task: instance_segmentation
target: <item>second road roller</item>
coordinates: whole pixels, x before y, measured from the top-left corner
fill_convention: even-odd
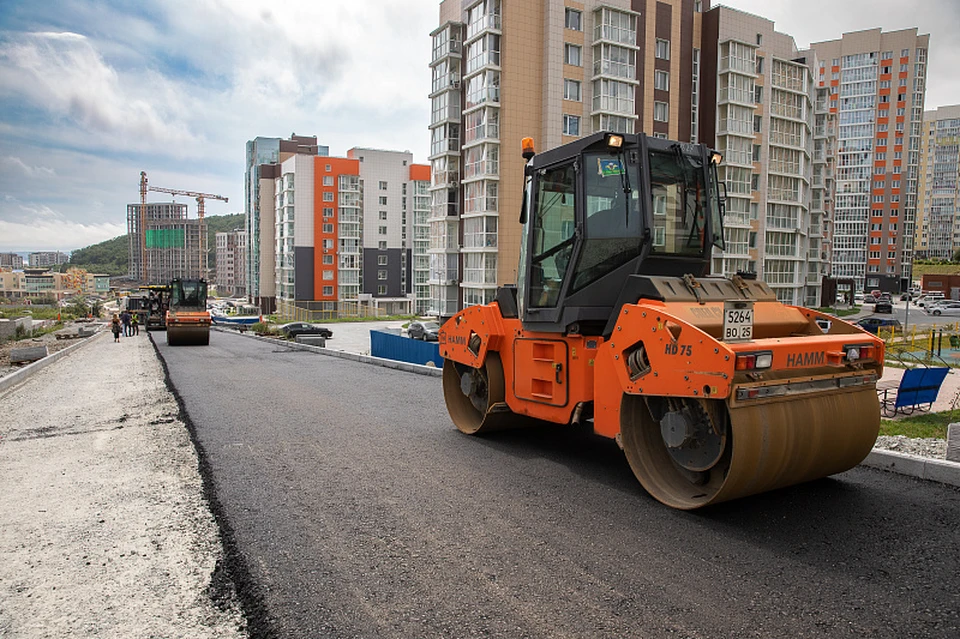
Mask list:
[[[182,279],[178,278],[171,281],[169,288],[169,302],[165,319],[167,344],[171,346],[192,345],[208,345],[212,321],[211,316],[206,307],[207,297],[207,282],[203,279]]]
[[[536,424],[587,424],[600,436],[616,439],[639,482],[654,498],[676,509],[693,509],[846,471],[865,459],[877,438],[880,415],[876,384],[883,371],[884,342],[857,327],[807,308],[779,302],[773,289],[747,272],[725,277],[708,275],[713,251],[722,250],[725,191],[717,176],[721,155],[702,144],[680,143],[636,134],[598,133],[536,155],[531,138],[523,139],[524,174],[520,258],[516,285],[501,286],[490,303],[465,308],[446,322],[439,333],[445,402],[455,426],[469,435]]]

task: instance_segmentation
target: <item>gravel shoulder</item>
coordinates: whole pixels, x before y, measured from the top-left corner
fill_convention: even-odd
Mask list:
[[[0,496],[0,635],[28,639],[71,637],[151,638],[155,637],[246,638],[245,622],[230,583],[219,573],[222,551],[218,529],[204,497],[195,450],[148,337],[143,333],[115,344],[109,334],[98,335],[75,354],[39,372],[0,396]],[[61,340],[67,347],[77,340]]]

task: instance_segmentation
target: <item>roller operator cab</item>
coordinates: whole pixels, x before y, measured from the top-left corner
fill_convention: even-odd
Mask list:
[[[169,299],[166,314],[166,324],[167,344],[172,346],[189,345],[209,345],[210,326],[212,322],[210,314],[206,309],[207,295],[207,282],[202,279],[178,279],[171,280],[169,287]]]
[[[499,288],[494,303],[466,308],[445,323],[439,334],[445,400],[453,422],[463,433],[476,434],[533,424],[589,424],[598,435],[616,439],[640,483],[655,498],[672,507],[690,509],[838,473],[857,465],[870,451],[879,429],[879,406],[874,386],[882,371],[884,342],[853,325],[805,308],[781,304],[767,284],[743,274],[729,278],[708,276],[712,251],[722,250],[724,191],[716,176],[720,156],[705,146],[654,139],[641,134],[598,133],[537,155],[529,138],[524,140],[525,188],[521,214],[522,244],[517,284]]]

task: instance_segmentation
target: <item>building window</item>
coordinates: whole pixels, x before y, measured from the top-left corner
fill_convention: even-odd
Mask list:
[[[755,86],[754,91],[755,95],[754,96],[756,104],[763,104],[763,86]]]
[[[322,280],[329,281],[333,280],[334,278],[334,271],[330,270],[324,270],[322,273]]]
[[[379,211],[379,219],[383,221],[387,221],[387,212],[385,211]]]
[[[323,195],[323,201],[326,202],[333,202],[334,200],[334,193],[332,192],[324,192]]]
[[[334,264],[334,256],[332,255],[325,255],[321,256],[323,257],[322,263],[325,265],[330,265]]]
[[[756,35],[756,43],[758,46],[762,45],[762,34],[758,33]]]
[[[652,137],[656,139],[667,139],[667,134],[663,133],[655,132]]]
[[[668,60],[670,59],[670,40],[658,39],[657,38],[656,43],[655,56],[657,59]]]
[[[380,225],[382,226],[378,226],[378,234],[381,235],[386,235],[387,233],[387,226],[386,226]]]
[[[388,276],[388,271],[385,269],[381,269],[379,270],[378,271],[378,280],[387,280]]]
[[[563,135],[580,136],[580,118],[581,117],[563,114]]]
[[[326,249],[333,249],[334,247],[334,240],[332,239],[324,239],[323,242],[323,248]]]
[[[387,197],[385,196],[380,196],[379,199],[379,203],[382,207],[387,205]]]
[[[386,266],[388,263],[388,256],[386,255],[379,255],[378,258],[378,266]]]
[[[581,82],[574,80],[564,79],[564,99],[579,102],[581,101]]]
[[[666,91],[669,91],[669,73],[665,71],[657,70],[655,72],[655,89]]]
[[[385,241],[378,241],[378,250],[387,250],[387,242]]]
[[[332,296],[334,293],[334,287],[332,286],[324,286],[323,289],[323,295],[326,296]]]
[[[325,171],[328,172],[329,172],[332,170],[332,166],[329,164],[328,163],[325,167]]]
[[[328,176],[323,176],[322,181],[322,185],[325,186],[333,186],[334,184],[334,180],[332,175]]]
[[[582,13],[578,10],[569,8],[565,8],[565,28],[577,31],[582,31]]]
[[[322,225],[322,232],[325,233],[333,233],[334,231],[334,225],[331,223],[326,223]]]
[[[385,285],[378,285],[378,295],[386,295],[387,293],[387,286]]]
[[[753,128],[754,132],[758,133],[762,132],[762,116],[758,115],[754,115],[754,126]]]
[[[664,102],[654,102],[654,120],[661,122],[668,122],[668,104]]]
[[[763,66],[764,58],[761,56],[756,56],[756,75],[763,75]]]
[[[323,210],[323,217],[326,218],[332,218],[333,216],[333,208],[327,207],[326,206]]]
[[[379,181],[379,190],[384,191],[388,190],[388,183],[385,181]]]
[[[582,49],[580,46],[566,43],[564,45],[564,62],[569,65],[576,66],[582,66]]]

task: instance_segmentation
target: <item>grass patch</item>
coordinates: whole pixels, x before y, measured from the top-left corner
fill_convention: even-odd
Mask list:
[[[960,410],[952,410],[943,412],[918,414],[895,421],[882,419],[880,426],[880,435],[894,436],[901,435],[911,438],[934,438],[945,439],[947,434],[947,428],[950,423],[960,422]]]
[[[820,312],[833,315],[837,317],[843,317],[857,314],[860,310],[859,307],[849,308],[820,307],[815,309]]]

